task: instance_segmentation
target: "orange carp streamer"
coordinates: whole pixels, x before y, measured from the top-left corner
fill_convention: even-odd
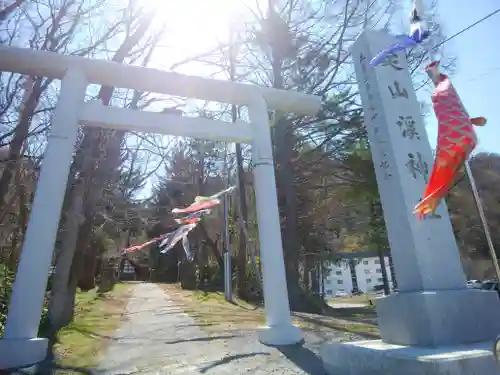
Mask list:
[[[433,62],[426,67],[426,71],[436,88],[432,96],[432,102],[438,122],[438,136],[435,161],[422,200],[416,205],[414,212],[420,222],[426,215],[434,214],[442,199],[448,194],[470,154],[477,145],[477,137],[474,130],[473,125],[482,126],[486,124],[485,117],[470,118],[448,76],[439,72],[439,62]]]

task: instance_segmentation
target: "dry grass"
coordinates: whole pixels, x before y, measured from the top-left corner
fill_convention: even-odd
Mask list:
[[[366,304],[368,305],[371,299],[373,303],[375,299],[375,297],[367,294],[361,294],[363,295],[353,296],[339,297],[335,297],[330,299],[330,302],[337,303],[353,303]]]
[[[326,329],[330,329],[364,337],[370,339],[376,339],[380,338],[380,333],[378,327],[373,324],[364,323],[356,320],[356,318],[352,319],[347,319],[328,316],[294,313],[294,318],[295,324],[305,329],[312,331],[320,331]]]
[[[58,336],[59,342],[56,346],[56,351],[59,364],[63,366],[85,368],[91,368],[97,365],[101,354],[102,355],[109,340],[99,335],[110,335],[120,326],[121,322],[125,319],[122,314],[125,310],[131,289],[129,284],[117,284],[112,292],[100,296],[96,294],[95,290],[84,293],[78,293],[75,316],[73,323],[59,332]]]
[[[181,305],[186,313],[197,321],[202,329],[210,333],[214,333],[234,329],[254,329],[265,324],[265,318],[263,309],[236,299],[234,304],[225,301],[223,293],[214,292],[189,291],[181,289],[178,284],[167,284],[161,286],[174,301]],[[345,316],[324,316],[313,314],[293,313],[294,324],[311,331],[331,329],[354,334],[371,338],[379,337],[377,325],[362,323],[364,317],[362,313],[357,311],[355,315],[349,313]]]
[[[234,329],[256,328],[263,325],[265,321],[264,315],[262,310],[243,301],[235,300],[234,304],[226,302],[224,298],[224,294],[219,292],[213,292],[207,293],[199,291],[190,291],[181,289],[177,284],[164,284],[162,287],[174,301],[182,305],[184,312],[196,320],[200,325],[202,329],[208,332],[217,332]]]

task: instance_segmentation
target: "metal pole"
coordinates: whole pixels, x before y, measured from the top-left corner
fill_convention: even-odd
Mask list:
[[[491,237],[490,231],[481,201],[473,175],[468,160],[465,163],[466,172],[468,176],[474,198],[481,222],[484,231],[488,246],[492,259],[493,265],[494,265],[498,281],[500,281],[500,267],[498,263],[498,259],[495,250]]]
[[[229,213],[228,194],[224,194],[223,204],[224,230],[224,235],[223,244],[224,258],[223,256],[224,264],[224,289],[225,299],[228,301],[232,301],[232,271],[231,258],[230,247],[229,224]],[[228,186],[229,175],[227,165],[228,150],[226,142],[225,149],[223,174],[226,179],[225,188],[229,187]]]

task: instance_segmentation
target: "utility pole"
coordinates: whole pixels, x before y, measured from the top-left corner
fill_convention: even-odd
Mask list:
[[[224,194],[223,202],[224,220],[223,252],[224,270],[224,289],[225,299],[228,301],[232,301],[232,273],[231,256],[230,247],[229,224],[229,194]],[[229,173],[227,164],[228,152],[228,147],[227,142],[225,145],[223,174],[225,179],[225,188],[228,188],[229,177]]]

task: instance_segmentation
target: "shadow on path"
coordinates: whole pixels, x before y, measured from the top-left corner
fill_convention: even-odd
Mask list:
[[[315,375],[324,374],[325,372],[322,361],[319,356],[309,349],[305,347],[300,344],[285,346],[276,346],[275,348],[279,350],[284,356],[298,367],[303,371],[308,374]]]
[[[152,330],[144,333],[145,334],[134,336],[114,336],[102,334],[89,330],[84,329],[80,329],[74,328],[75,331],[87,336],[103,338],[104,339],[116,341],[122,340],[139,340],[160,341],[166,344],[171,344],[183,342],[198,341],[209,341],[213,340],[238,337],[238,335],[209,336],[197,338],[191,338],[182,340],[166,341],[162,338],[155,339],[150,336],[158,330],[156,329]],[[211,326],[211,323],[202,323],[198,324],[180,324],[175,327],[179,328],[188,327],[192,327]]]
[[[203,342],[217,340],[221,340],[233,338],[238,337],[240,337],[236,335],[223,335],[219,336],[214,336],[202,337],[185,339],[166,341],[165,344],[176,344],[186,342]]]
[[[0,370],[0,375],[8,374],[15,375],[24,375],[47,374],[56,374],[60,373],[65,374],[73,374],[94,375],[98,375],[101,373],[95,369],[79,367],[65,366],[60,365],[51,363],[49,364],[43,362],[29,368],[19,369],[4,370]]]
[[[265,356],[269,356],[271,354],[264,352],[251,352],[253,353],[248,353],[225,356],[219,360],[213,362],[209,365],[201,368],[199,370],[200,373],[204,373],[218,366],[220,366],[228,363],[232,361],[250,357],[261,355]]]

